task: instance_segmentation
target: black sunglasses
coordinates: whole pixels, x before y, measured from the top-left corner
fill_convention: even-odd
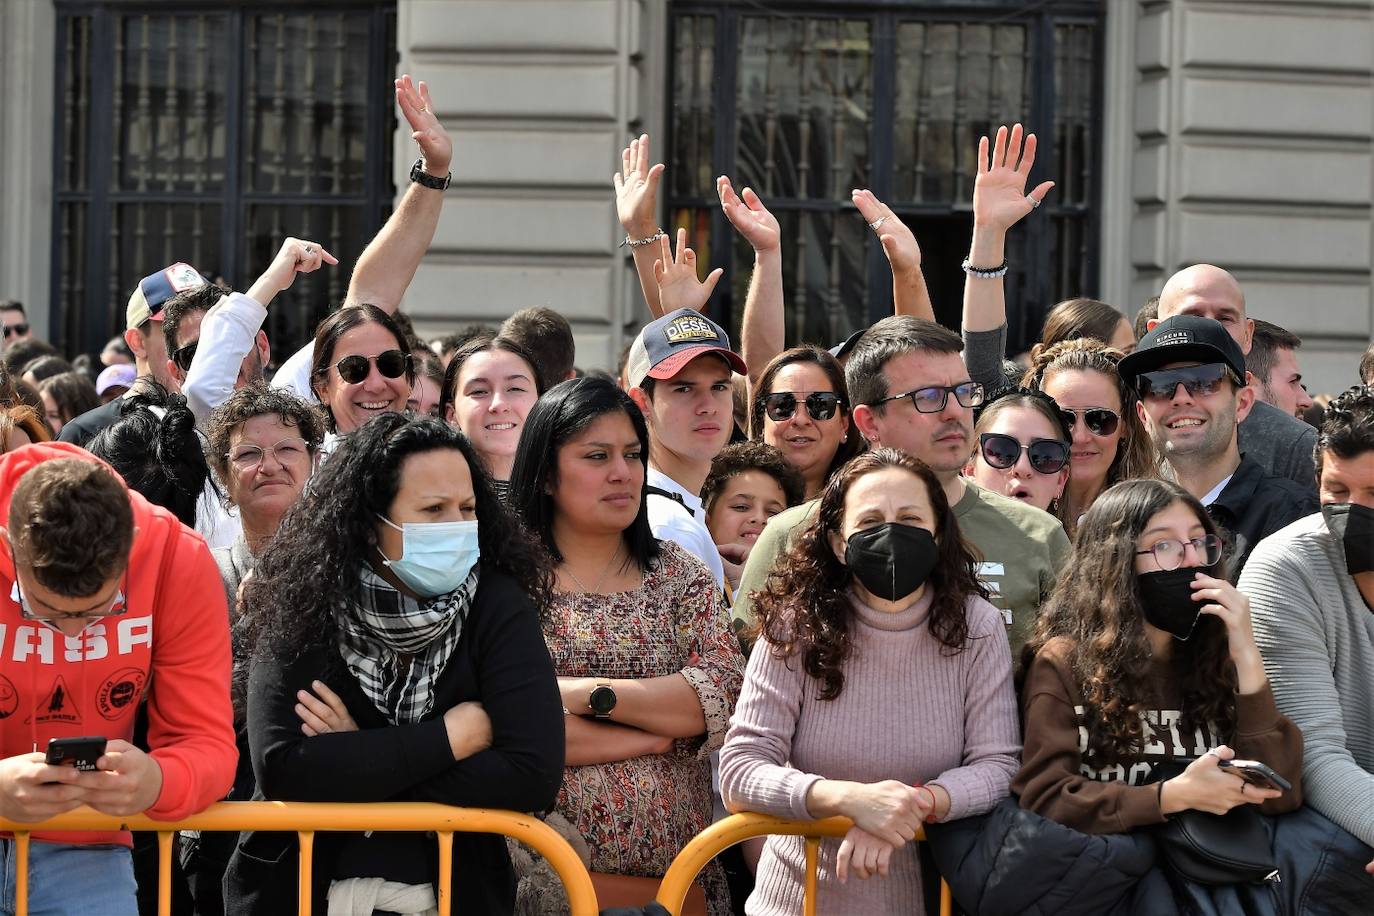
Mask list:
[[[342,380],[349,384],[357,384],[362,382],[369,376],[371,364],[375,362],[377,369],[385,378],[394,379],[410,374],[413,359],[411,355],[398,349],[391,349],[373,357],[366,357],[359,355],[353,355],[342,358],[334,365]]]
[[[1119,415],[1106,408],[1071,409],[1060,407],[1059,412],[1070,432],[1074,428],[1080,416],[1089,431],[1094,435],[1103,437],[1112,435],[1118,428],[1120,421]]]
[[[21,336],[28,333],[31,326],[27,323],[19,323],[4,327],[4,337],[7,339],[13,336]]]
[[[198,341],[194,341],[176,350],[172,356],[173,363],[183,372],[189,372],[198,346]]]
[[[980,435],[980,451],[987,464],[995,469],[1004,470],[1011,468],[1019,461],[1022,451],[1027,452],[1032,469],[1041,474],[1053,474],[1062,470],[1069,458],[1069,444],[1057,440],[1041,439],[1033,441],[1030,445],[1022,445],[1020,441],[1010,435],[993,433],[985,433]]]
[[[798,403],[795,392],[776,392],[765,396],[760,400],[768,418],[776,422],[786,421],[795,415]],[[808,414],[812,420],[819,421],[828,420],[835,416],[840,402],[839,396],[834,392],[818,392],[807,393],[803,403]]]
[[[1136,380],[1137,389],[1142,399],[1164,400],[1173,398],[1178,385],[1182,384],[1190,396],[1208,396],[1218,391],[1223,380],[1229,376],[1238,387],[1243,386],[1225,364],[1216,363],[1195,366],[1139,373]]]

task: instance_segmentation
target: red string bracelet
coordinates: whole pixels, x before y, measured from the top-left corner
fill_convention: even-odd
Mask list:
[[[912,787],[918,790],[924,790],[930,794],[932,798],[930,812],[924,820],[927,823],[935,823],[938,819],[935,811],[938,801],[934,791],[924,784],[917,783],[913,783]]]

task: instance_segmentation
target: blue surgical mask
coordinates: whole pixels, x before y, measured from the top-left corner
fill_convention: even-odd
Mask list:
[[[382,554],[384,562],[403,584],[422,597],[433,597],[454,591],[465,581],[479,558],[478,524],[477,520],[434,523],[406,523],[399,525],[380,515],[382,522],[403,533],[402,557],[393,560]]]

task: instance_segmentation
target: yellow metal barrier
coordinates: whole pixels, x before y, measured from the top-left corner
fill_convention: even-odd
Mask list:
[[[40,823],[17,823],[0,820],[0,831],[13,833],[16,844],[15,916],[28,916],[28,855],[31,832],[111,830],[157,831],[159,839],[158,916],[171,916],[171,859],[173,832],[178,830],[221,831],[259,830],[296,832],[300,839],[298,914],[311,913],[311,874],[314,833],[321,831],[437,831],[439,847],[438,913],[442,916],[450,915],[452,896],[452,833],[498,833],[522,841],[544,856],[565,884],[573,916],[596,916],[598,909],[591,879],[573,848],[549,826],[533,816],[508,811],[454,807],[433,803],[371,803],[221,802],[194,816],[175,822],[154,821],[143,816],[123,818],[106,815],[84,807]]]
[[[692,839],[674,859],[663,879],[657,897],[657,902],[675,916],[679,914],[689,888],[701,870],[723,850],[750,838],[769,835],[791,835],[805,837],[806,876],[804,893],[803,916],[816,916],[817,889],[820,842],[822,838],[842,838],[854,824],[849,818],[837,817],[814,821],[795,821],[759,814],[736,814],[720,820]],[[941,881],[940,916],[951,916],[953,909],[952,895],[947,883]],[[922,830],[915,839],[919,842],[926,839]]]

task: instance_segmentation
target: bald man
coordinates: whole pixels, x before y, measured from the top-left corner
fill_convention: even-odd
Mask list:
[[[1198,264],[1179,271],[1168,280],[1159,297],[1158,318],[1148,323],[1151,330],[1161,320],[1184,314],[1210,318],[1220,322],[1246,355],[1251,351],[1255,322],[1247,317],[1244,293],[1235,278],[1228,272],[1212,265]],[[1259,464],[1270,476],[1286,477],[1315,492],[1316,480],[1314,457],[1316,429],[1264,401],[1257,401],[1247,417],[1239,424],[1239,445],[1241,453]]]

